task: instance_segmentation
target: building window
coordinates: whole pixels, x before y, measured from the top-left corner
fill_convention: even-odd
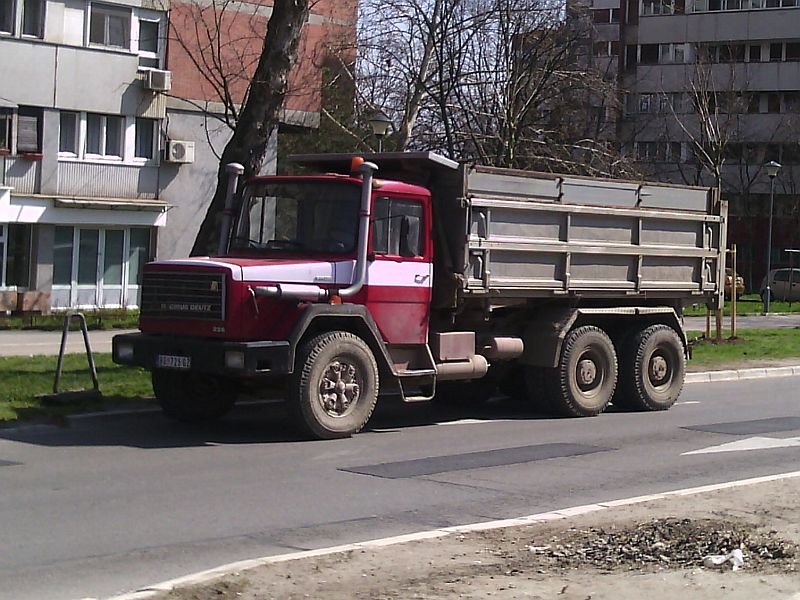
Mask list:
[[[640,64],[649,65],[654,65],[659,63],[659,44],[644,44],[640,46],[640,56],[639,60]]]
[[[53,262],[53,290],[56,306],[90,305],[117,306],[135,306],[138,302],[139,288],[144,264],[153,257],[150,249],[151,233],[148,228],[135,227],[127,228],[90,228],[66,226],[56,226],[55,231]]]
[[[770,43],[770,61],[783,61],[783,43]]]
[[[785,61],[796,61],[800,60],[800,43],[795,42],[791,42],[786,44]]]
[[[78,153],[78,129],[79,117],[78,113],[61,111],[60,116],[59,152],[67,155],[76,156]]]
[[[42,38],[44,33],[45,0],[23,0],[22,9],[22,35]]]
[[[30,107],[19,107],[17,115],[17,153],[41,153],[41,146],[42,109]]]
[[[86,119],[86,154],[90,155],[113,158],[122,158],[123,117],[102,115],[88,112]]]
[[[14,30],[14,8],[15,0],[0,0],[0,33],[9,34],[13,34]]]
[[[749,45],[749,62],[761,62],[761,45]]]
[[[130,45],[130,10],[92,3],[91,8],[89,39],[90,43],[108,47],[129,49]]]
[[[152,119],[142,118],[135,119],[135,158],[153,159],[155,152],[154,148],[155,136],[154,134],[156,121]]]
[[[31,230],[31,226],[24,224],[9,224],[0,226],[0,287],[8,287],[27,288],[30,283]]]
[[[7,154],[11,153],[13,112],[11,109],[0,109],[0,154]]]
[[[142,67],[159,68],[160,64],[159,55],[159,22],[139,19],[139,36],[138,43],[139,65]]]

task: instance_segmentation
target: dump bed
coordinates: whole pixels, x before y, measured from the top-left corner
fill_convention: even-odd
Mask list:
[[[379,177],[426,185],[433,193],[435,257],[435,305],[456,308],[463,297],[486,297],[502,304],[502,299],[569,297],[623,299],[633,301],[681,298],[694,303],[717,300],[723,283],[726,230],[726,204],[716,200],[712,189],[639,181],[614,180],[503,169],[460,164],[429,152],[369,154],[363,157],[379,165]],[[349,167],[350,155],[306,155],[295,160],[322,170],[342,171]]]
[[[710,296],[718,293],[724,268],[725,206],[717,202],[711,189],[644,182],[599,179],[461,165],[459,177],[463,201],[439,207],[448,224],[463,218],[464,234],[446,236],[453,258],[458,257],[462,293],[498,296],[555,296],[577,294],[584,296]]]

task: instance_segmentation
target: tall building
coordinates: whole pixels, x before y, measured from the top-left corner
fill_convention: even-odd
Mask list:
[[[241,102],[253,63],[241,63],[242,56],[258,56],[271,6],[266,0],[251,3],[175,2],[170,7],[169,0],[0,0],[0,281],[0,311],[137,306],[142,265],[149,259],[187,255],[216,184],[218,157],[231,132],[224,123],[225,107],[195,62],[187,59],[187,52],[207,50],[198,44],[197,14],[212,21],[224,8],[223,26],[218,29],[217,47],[225,48],[225,61],[239,61],[232,107]],[[313,128],[320,118],[320,57],[333,42],[353,45],[355,39],[356,1],[323,0],[314,4],[293,78],[296,83],[284,109],[283,123]],[[274,169],[275,139],[265,169]]]
[[[716,185],[716,179],[698,156],[700,146],[708,153],[712,165],[718,165],[722,196],[730,202],[729,243],[737,243],[739,269],[750,287],[756,289],[766,269],[770,182],[763,165],[774,159],[784,166],[775,180],[772,257],[772,265],[786,264],[790,257],[783,249],[800,247],[800,33],[800,0],[591,0],[578,6],[588,11],[593,24],[592,59],[594,67],[610,73],[618,80],[621,107],[616,130],[619,144],[636,159],[644,175],[678,183]]]

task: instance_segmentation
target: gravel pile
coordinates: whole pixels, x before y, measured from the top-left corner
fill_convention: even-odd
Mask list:
[[[792,543],[780,539],[776,532],[759,534],[739,525],[719,521],[680,519],[654,519],[629,528],[603,528],[571,529],[542,543],[533,540],[527,544],[528,560],[535,556],[542,566],[569,568],[591,566],[610,570],[623,569],[700,567],[707,555],[725,555],[739,548],[745,557],[745,568],[761,568],[771,564],[780,568],[793,570],[798,550]],[[517,555],[523,561],[527,560],[524,555]]]

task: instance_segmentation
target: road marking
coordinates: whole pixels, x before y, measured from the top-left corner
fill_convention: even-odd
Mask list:
[[[701,404],[701,402],[699,401],[683,401],[678,403],[681,405],[692,405]]]
[[[578,506],[516,518],[491,521],[443,528],[320,549],[276,555],[232,563],[209,570],[158,583],[136,591],[116,596],[107,600],[145,600],[172,590],[177,587],[203,584],[231,574],[266,565],[377,547],[382,547],[414,541],[439,538],[452,534],[456,534],[505,528],[563,519],[570,517],[583,515],[616,507],[665,499],[676,496],[685,496],[795,478],[800,477],[800,470],[776,475],[765,476],[682,489],[631,498]],[[800,600],[799,593],[785,600]],[[96,600],[91,597],[82,600]]]
[[[729,452],[749,451],[756,450],[782,448],[800,446],[800,437],[784,438],[756,437],[752,437],[744,439],[683,453],[682,456],[689,455]]]

